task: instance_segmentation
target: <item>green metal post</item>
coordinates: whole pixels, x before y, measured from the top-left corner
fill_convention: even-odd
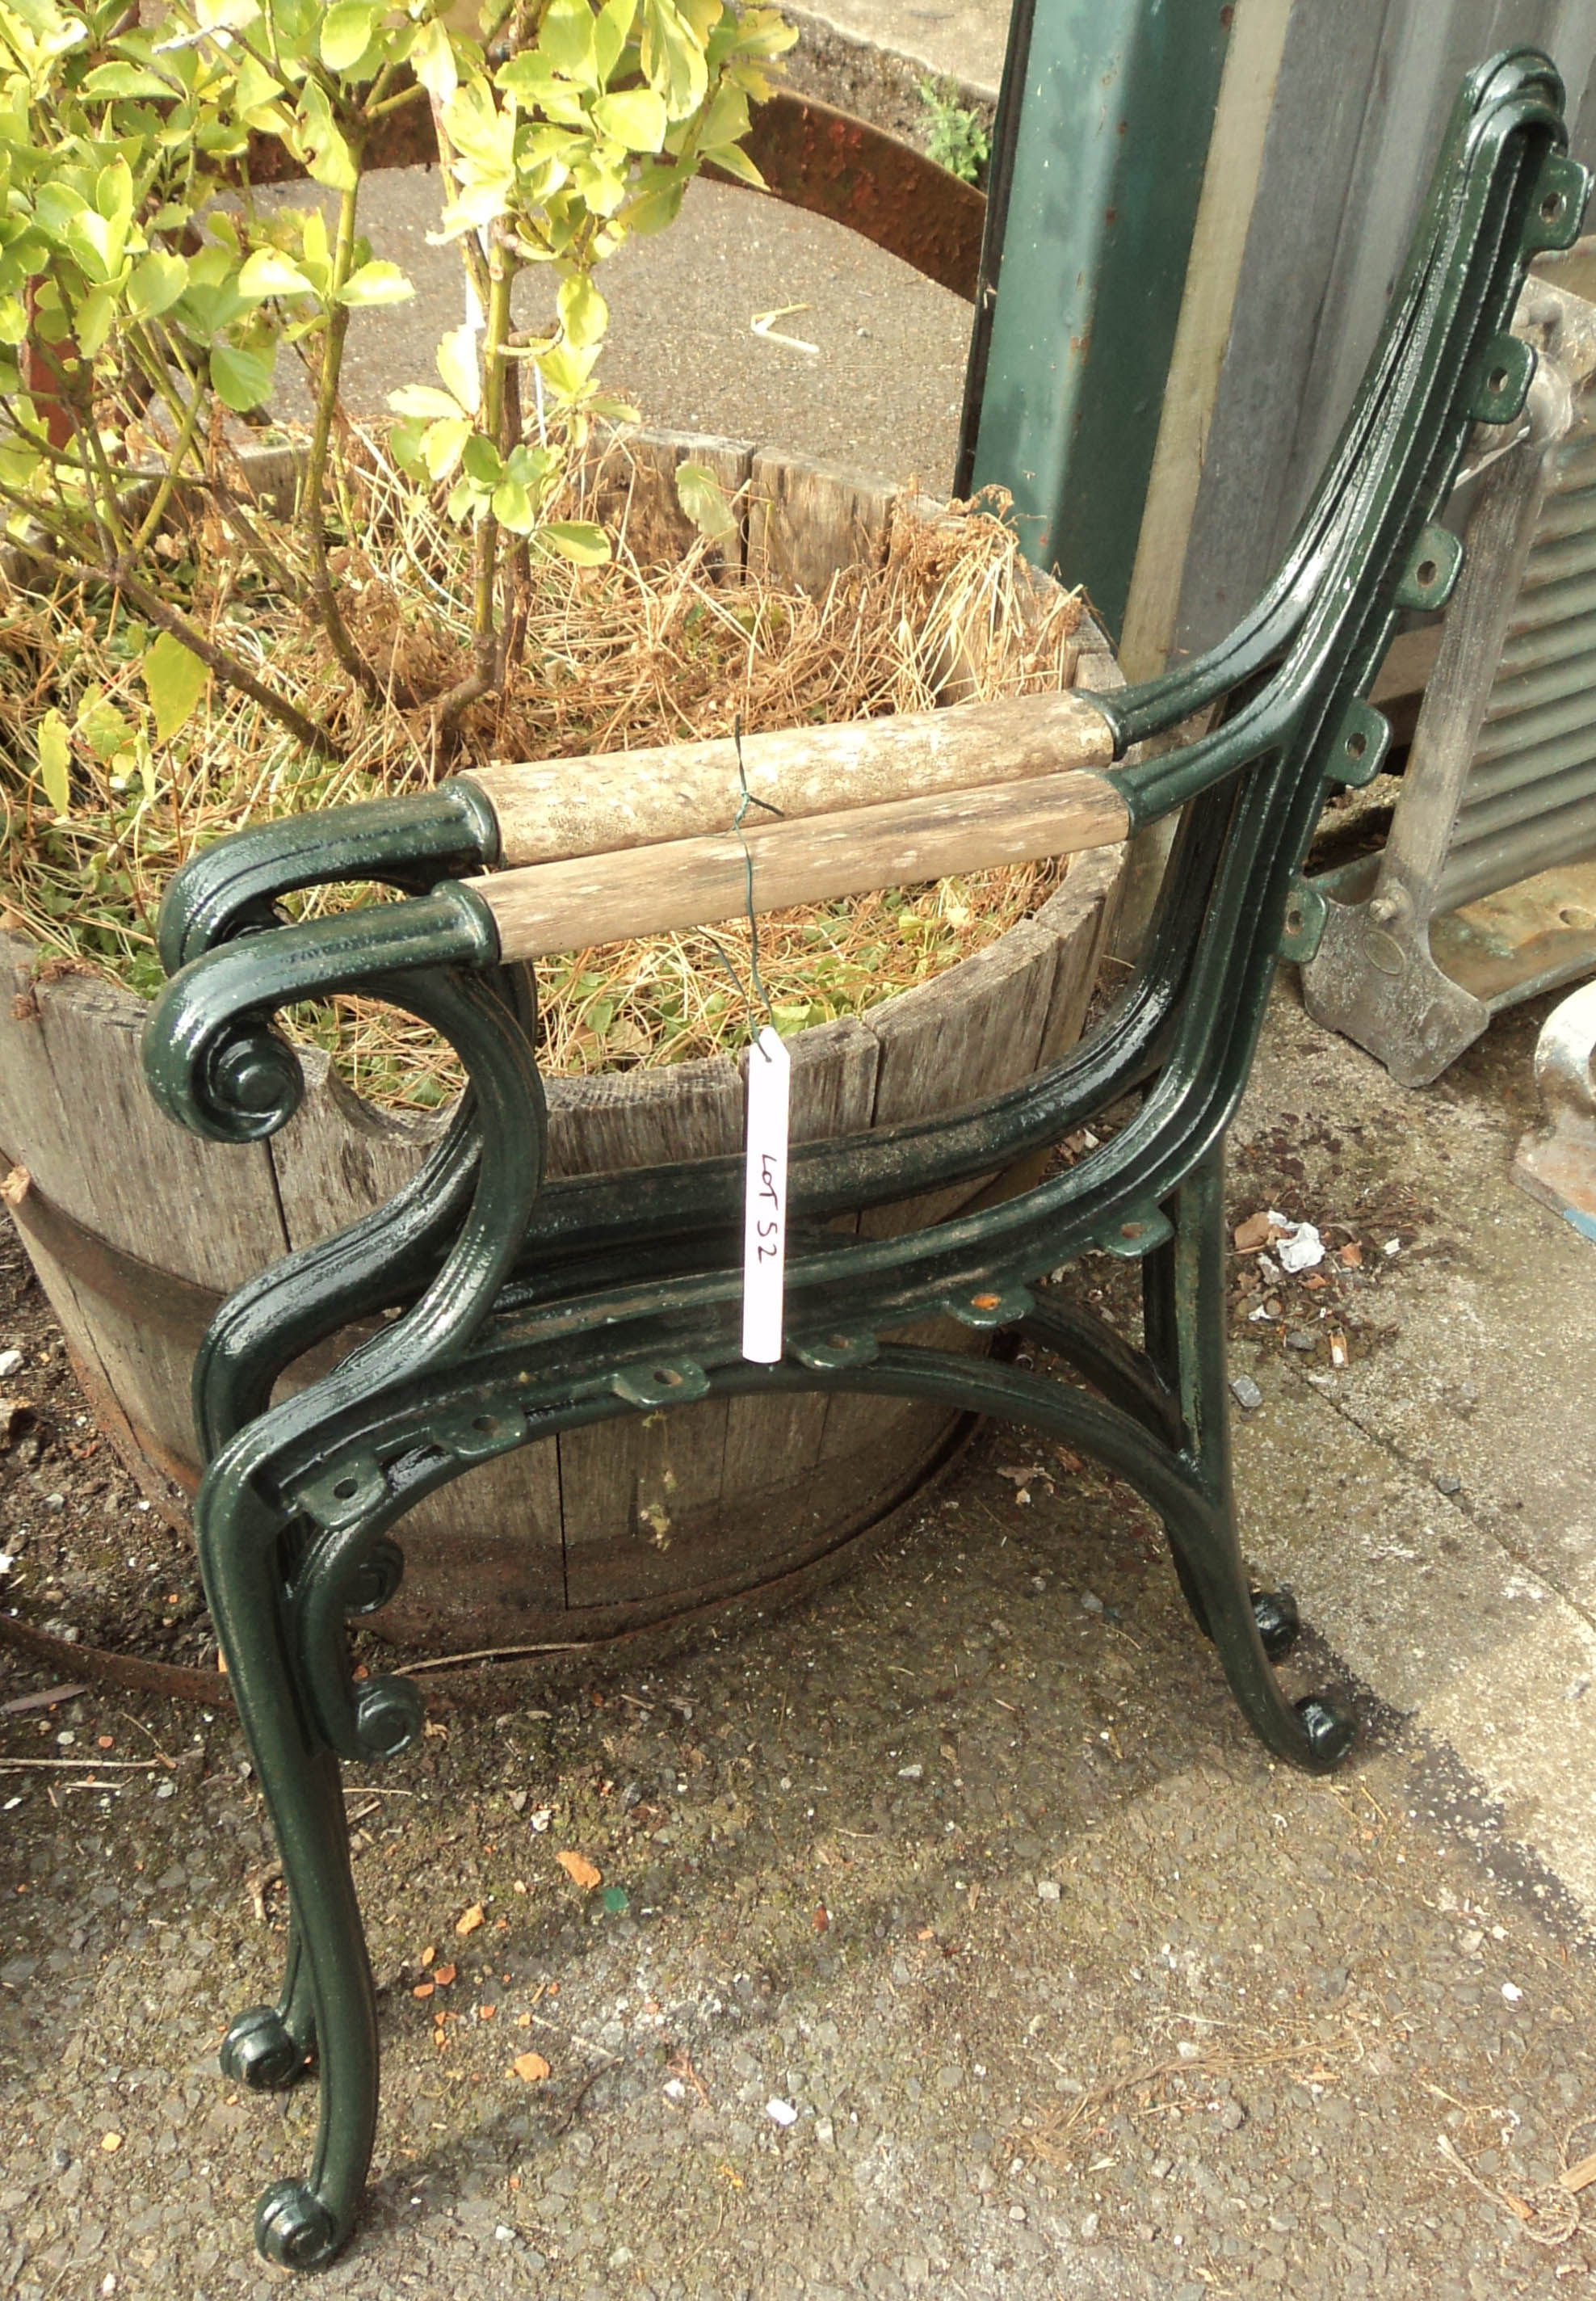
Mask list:
[[[1012,491],[1026,556],[1085,586],[1096,612],[1116,637],[1124,617],[1233,8],[1216,0],[1018,0],[1003,96],[1009,135],[1000,134],[993,213],[1002,246],[989,247],[960,472],[976,488],[998,482]]]

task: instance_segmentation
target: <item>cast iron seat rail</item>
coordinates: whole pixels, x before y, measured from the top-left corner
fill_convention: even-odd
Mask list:
[[[942,1117],[793,1149],[784,1360],[765,1368],[740,1357],[741,1162],[724,1159],[543,1184],[544,1104],[533,1050],[533,992],[507,890],[490,776],[238,835],[180,873],[163,909],[162,955],[173,977],[151,1017],[145,1056],[152,1090],[174,1119],[215,1140],[258,1141],[293,1114],[303,1082],[272,1017],[292,1002],[355,991],[416,1014],[454,1043],[471,1084],[444,1139],[389,1206],[244,1286],[221,1310],[196,1364],[195,1410],[208,1463],[195,1514],[208,1601],[280,1851],[292,1912],[287,1974],[279,2003],[239,2016],[222,2051],[229,2074],[254,2087],[287,2085],[316,2062],[320,2125],[309,2176],[267,2190],[255,2232],[270,2260],[304,2269],[330,2261],[353,2228],[372,2146],[378,2083],[377,2021],[341,1797],[339,1760],[394,1754],[420,1731],[420,1696],[404,1678],[351,1678],[345,1623],[390,1597],[403,1564],[390,1532],[419,1499],[475,1462],[562,1430],[706,1397],[808,1389],[913,1397],[1012,1420],[1092,1454],[1141,1494],[1163,1524],[1184,1594],[1255,1733],[1274,1754],[1316,1772],[1336,1765],[1352,1742],[1351,1712],[1330,1698],[1286,1699],[1271,1665],[1296,1629],[1291,1602],[1251,1591],[1237,1539],[1226,1419],[1223,1142],[1249,1071],[1276,960],[1310,952],[1323,904],[1299,874],[1328,784],[1374,774],[1388,732],[1366,697],[1401,610],[1444,604],[1460,553],[1437,519],[1473,425],[1517,414],[1533,361],[1508,327],[1528,258],[1575,238],[1589,184],[1566,154],[1562,85],[1545,57],[1518,48],[1478,69],[1460,91],[1403,280],[1343,438],[1275,583],[1229,641],[1173,674],[1092,702],[1106,728],[1101,782],[1129,830],[1182,810],[1166,883],[1135,977],[1090,1040],[1021,1085]],[[826,1218],[992,1173],[1078,1129],[1135,1089],[1135,1114],[1087,1157],[1005,1201],[892,1237],[821,1240]],[[1091,1247],[1141,1262],[1144,1342],[1136,1349],[1046,1281]],[[936,1313],[1041,1345],[1081,1380],[882,1338]],[[272,1406],[277,1376],[315,1341],[382,1313],[388,1321],[306,1391]],[[401,900],[288,924],[276,905],[295,891],[340,881],[387,882]],[[1131,747],[1205,710],[1211,732],[1160,757],[1128,761]]]

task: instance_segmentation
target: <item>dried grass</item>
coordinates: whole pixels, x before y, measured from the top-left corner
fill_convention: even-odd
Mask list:
[[[744,731],[856,719],[1068,685],[1079,602],[1040,598],[997,503],[935,521],[899,515],[882,565],[845,571],[816,599],[774,580],[725,581],[706,542],[671,557],[653,475],[634,472],[622,442],[588,477],[574,511],[604,519],[616,546],[611,565],[582,571],[553,561],[533,571],[524,664],[504,696],[467,715],[466,744],[474,757],[547,758]],[[253,704],[214,687],[193,722],[151,757],[150,782],[128,771],[130,731],[143,717],[138,665],[148,636],[113,598],[0,592],[0,923],[23,930],[54,960],[86,965],[147,996],[159,983],[153,925],[161,891],[180,862],[224,832],[283,815],[425,787],[430,778],[425,714],[363,705],[289,603],[255,577],[213,510],[167,544],[198,615],[332,723],[349,748],[337,766],[305,757]],[[1055,887],[1059,867],[1044,863],[805,908],[759,922],[758,970],[783,1031],[860,1010],[982,948]],[[711,1054],[747,1035],[749,935],[746,926],[718,936],[688,933],[577,953],[539,969],[544,1064],[554,1074],[606,1069]],[[347,539],[335,559],[347,619],[381,671],[425,696],[441,692],[462,674],[467,649],[464,540],[388,465],[380,432],[352,434],[340,476]],[[457,1084],[449,1053],[392,1011],[343,1000],[290,1018],[293,1027],[334,1051],[348,1084],[378,1100],[430,1106]],[[91,732],[76,749],[72,818],[52,823],[34,767],[34,728],[52,704]],[[292,566],[291,536],[268,522],[270,541]],[[355,899],[342,891],[304,899],[305,912]]]

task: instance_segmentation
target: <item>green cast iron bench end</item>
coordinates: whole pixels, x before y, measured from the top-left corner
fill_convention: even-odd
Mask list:
[[[927,1122],[793,1148],[784,1356],[774,1367],[743,1361],[739,1338],[740,1162],[724,1159],[545,1183],[531,961],[600,899],[640,925],[725,915],[725,845],[702,828],[633,856],[521,852],[522,784],[494,769],[414,799],[381,801],[238,834],[184,867],[163,908],[160,952],[171,975],[145,1042],[150,1088],[178,1123],[218,1141],[258,1142],[291,1117],[302,1089],[297,1059],[272,1019],[294,1001],[357,991],[416,1014],[457,1049],[471,1087],[422,1170],[382,1209],[242,1287],[217,1316],[195,1367],[195,1413],[208,1466],[196,1507],[196,1544],[219,1640],[281,1853],[292,1923],[281,1995],[232,2023],[222,2061],[235,2080],[276,2088],[316,2068],[321,2114],[310,2171],[265,2193],[256,2238],[269,2260],[302,2270],[330,2262],[354,2228],[370,2160],[379,2088],[376,2011],[344,1819],[339,1763],[396,1754],[421,1730],[420,1696],[402,1677],[352,1679],[345,1624],[388,1601],[404,1566],[393,1532],[416,1502],[477,1461],[550,1434],[701,1397],[815,1390],[917,1398],[1007,1419],[1091,1453],[1141,1495],[1164,1526],[1182,1591],[1255,1734],[1275,1756],[1324,1772],[1351,1746],[1351,1711],[1324,1695],[1288,1701],[1272,1667],[1298,1628],[1290,1598],[1251,1590],[1236,1533],[1227,1424],[1223,1155],[1279,958],[1310,956],[1323,904],[1299,874],[1328,786],[1374,774],[1388,733],[1366,697],[1400,614],[1444,604],[1459,554],[1439,519],[1472,426],[1516,416],[1530,378],[1509,319],[1528,259],[1577,236],[1588,182],[1567,155],[1562,85],[1546,58],[1521,47],[1481,66],[1460,91],[1402,280],[1342,439],[1274,585],[1222,647],[1157,680],[1087,703],[1040,698],[976,724],[995,782],[900,799],[926,839],[984,841],[992,853],[1059,852],[1181,815],[1166,881],[1134,978],[1090,1039],[1018,1087]],[[1008,1167],[1135,1095],[1134,1113],[1088,1155],[1013,1197],[891,1238],[838,1237],[831,1218]],[[847,885],[894,855],[892,816],[867,807],[751,834],[756,891]],[[1144,1320],[1138,1347],[1049,1284],[1059,1266],[1103,1247],[1140,1265]],[[938,1314],[1020,1338],[1063,1362],[1077,1379],[881,1338]],[[273,1406],[277,1376],[310,1346],[359,1319],[387,1319],[329,1376]],[[292,923],[280,899],[335,882],[387,883],[399,900]],[[1046,711],[1058,772],[1005,783],[1003,760]],[[1133,747],[1202,713],[1208,732],[1152,759]],[[803,774],[790,739],[771,739],[769,773]],[[898,731],[933,756],[937,729]]]

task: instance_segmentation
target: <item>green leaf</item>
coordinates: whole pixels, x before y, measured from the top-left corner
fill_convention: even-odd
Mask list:
[[[557,299],[560,318],[569,342],[580,351],[586,351],[600,343],[607,328],[609,314],[606,302],[589,280],[579,273],[562,282]]]
[[[314,294],[313,284],[290,258],[274,247],[266,247],[255,249],[242,266],[238,278],[238,292],[247,298],[256,301],[277,296]]]
[[[572,172],[574,185],[582,200],[595,213],[607,217],[617,212],[626,196],[627,183],[622,172],[604,163],[598,155],[601,147],[595,146],[593,156],[574,165]]]
[[[539,530],[539,540],[558,555],[580,565],[606,565],[610,557],[610,545],[603,530],[595,523],[584,522],[552,522]]]
[[[301,258],[313,273],[322,272],[330,277],[330,251],[325,217],[319,206],[305,211],[301,232]]]
[[[86,358],[92,359],[104,347],[116,319],[117,297],[110,287],[96,287],[78,305],[73,319],[77,348]]]
[[[182,256],[158,250],[145,256],[134,268],[125,293],[129,314],[135,319],[153,318],[167,309],[183,294],[188,280],[188,264]]]
[[[591,87],[597,87],[593,16],[588,0],[551,0],[537,38],[538,50],[560,71]]]
[[[274,362],[259,353],[245,350],[221,341],[213,347],[210,356],[210,376],[213,389],[226,406],[241,414],[265,403],[271,395]]]
[[[388,436],[389,451],[396,465],[401,470],[414,476],[422,470],[422,442],[426,426],[422,421],[411,420],[395,423],[390,427]]]
[[[124,226],[131,215],[133,202],[133,187],[131,172],[125,159],[119,157],[101,171],[96,184],[95,205],[99,213],[109,221],[121,220]]]
[[[188,723],[205,689],[209,675],[207,666],[173,635],[163,632],[144,656],[140,673],[154,711],[157,739],[166,741]]]
[[[660,167],[648,172],[638,192],[625,208],[620,220],[623,227],[639,236],[648,236],[666,229],[679,215],[689,178],[685,169]]]
[[[537,525],[537,512],[532,498],[524,484],[517,480],[506,479],[495,489],[491,499],[493,515],[502,526],[514,533],[530,534]]]
[[[594,43],[596,75],[600,85],[607,85],[623,50],[636,17],[638,0],[609,0],[594,21]]]
[[[430,478],[436,483],[447,477],[459,461],[467,440],[472,436],[472,424],[464,418],[455,416],[437,421],[430,426],[422,441],[422,454]]]
[[[504,475],[504,465],[497,448],[485,434],[473,431],[464,445],[462,458],[463,466],[467,475],[481,487],[496,486]]]
[[[704,48],[684,11],[672,0],[643,0],[642,68],[648,81],[664,97],[672,120],[685,120],[703,101],[707,90],[707,67]]]
[[[40,229],[53,238],[63,238],[70,222],[83,212],[88,205],[80,193],[67,184],[46,182],[40,186],[34,202],[35,219]]]
[[[534,53],[517,55],[499,68],[495,82],[526,112],[541,113],[547,120],[570,127],[584,127],[586,119],[579,92],[571,82],[560,77],[547,58]]]
[[[739,180],[756,189],[766,189],[765,180],[756,164],[743,149],[736,144],[728,144],[703,153],[702,157],[714,160],[714,164]]]
[[[148,97],[171,97],[174,92],[173,84],[145,67],[124,62],[112,62],[96,67],[81,84],[82,93],[96,101]]]
[[[347,279],[337,300],[349,308],[369,308],[394,305],[409,300],[416,293],[413,284],[396,264],[382,260],[373,260],[363,264]]]
[[[100,764],[104,765],[132,742],[136,731],[133,724],[97,688],[91,692],[77,721],[77,732]]]
[[[424,422],[439,419],[451,420],[458,416],[461,409],[453,396],[429,386],[412,385],[400,388],[388,394],[388,406],[398,415]]]
[[[285,125],[288,115],[280,109],[285,91],[259,58],[247,54],[239,67],[234,91],[234,103],[238,114],[248,127]]]
[[[458,84],[458,74],[453,47],[445,25],[436,18],[419,29],[409,58],[418,81],[439,104],[447,104],[455,96]]]
[[[688,462],[678,466],[674,474],[676,493],[681,508],[703,535],[717,540],[734,531],[737,523],[720,482],[714,473],[706,465]]]
[[[596,350],[582,351],[570,345],[562,345],[539,356],[535,363],[547,387],[562,400],[574,403],[583,393],[597,356]]]
[[[775,8],[744,8],[740,20],[734,51],[737,54],[773,59],[789,52],[800,38],[798,29],[788,23]]]
[[[94,209],[86,207],[70,218],[64,234],[68,248],[87,278],[94,283],[107,284],[120,264],[125,232],[125,219],[107,219]]]
[[[334,73],[345,73],[360,61],[371,43],[379,12],[370,0],[338,0],[323,19],[320,38],[321,61]]]
[[[464,326],[448,334],[437,347],[436,361],[439,374],[459,407],[474,415],[480,403],[480,381],[477,350],[478,336],[470,326]]]
[[[21,297],[13,295],[0,296],[0,343],[14,346],[20,345],[27,339],[29,330],[28,311]]]
[[[70,742],[65,722],[58,710],[51,709],[40,724],[36,739],[36,750],[40,778],[48,801],[57,817],[70,813]]]
[[[297,138],[305,153],[307,171],[312,180],[331,189],[341,191],[355,189],[359,180],[350,148],[333,121],[330,101],[323,88],[315,81],[307,78],[301,91]]]
[[[515,122],[512,110],[497,105],[489,82],[479,76],[462,86],[444,111],[444,123],[462,161],[488,178],[510,177],[514,172]]]
[[[717,89],[698,125],[701,146],[706,150],[738,142],[749,132],[750,122],[748,96],[733,84],[724,81]]]
[[[604,135],[632,152],[656,154],[662,149],[669,125],[664,100],[651,88],[640,88],[601,96],[591,107],[592,121]]]

